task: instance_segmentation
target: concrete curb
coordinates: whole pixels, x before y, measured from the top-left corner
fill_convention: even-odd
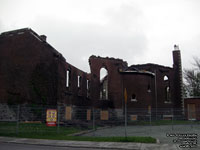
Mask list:
[[[87,131],[83,131],[76,133],[70,134],[67,136],[79,136],[89,133],[94,132],[94,130],[85,130]]]
[[[0,142],[7,143],[23,144],[36,145],[46,146],[63,147],[71,147],[78,148],[83,147],[81,148],[100,149],[111,149],[122,150],[120,149],[127,150],[153,150],[151,149],[158,150],[180,150],[180,149],[177,145],[161,144],[150,144],[140,143],[136,143],[126,142],[128,143],[120,142],[97,142],[79,141],[73,141],[55,140],[51,140],[37,139],[19,138],[4,137],[0,137]]]
[[[87,130],[76,133],[68,135],[69,136],[80,136],[85,134],[94,132],[98,130],[104,130],[102,129],[112,128],[109,126],[105,127],[100,127],[95,130],[91,129],[92,130]]]
[[[0,138],[0,142],[9,143],[21,144],[36,145],[46,146],[63,147],[71,147],[78,148],[83,147],[81,148],[100,149],[113,149],[122,150],[120,149],[129,150],[139,150],[141,146],[141,143],[131,143],[113,142],[97,142],[79,141],[73,141],[55,140],[51,140],[37,139],[19,138],[1,137]]]

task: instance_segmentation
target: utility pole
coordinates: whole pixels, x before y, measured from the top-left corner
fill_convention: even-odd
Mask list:
[[[156,121],[157,119],[157,84],[156,77],[157,79],[156,73],[156,69],[155,71],[155,95],[156,107]]]
[[[125,87],[124,91],[124,95],[125,105],[125,138],[127,138],[127,92]]]

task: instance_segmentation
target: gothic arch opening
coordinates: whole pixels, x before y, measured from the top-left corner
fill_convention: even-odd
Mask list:
[[[168,86],[166,87],[165,88],[165,101],[166,103],[170,103],[171,101],[170,87]]]
[[[133,93],[131,96],[131,101],[137,102],[136,95]]]
[[[102,67],[100,70],[100,99],[103,100],[107,100],[108,98],[108,72],[106,68]]]
[[[168,81],[169,80],[168,76],[165,75],[163,79],[164,81]]]

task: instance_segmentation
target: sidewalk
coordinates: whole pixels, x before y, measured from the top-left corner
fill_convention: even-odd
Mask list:
[[[174,145],[166,144],[152,144],[138,143],[134,143],[126,142],[128,143],[120,142],[97,142],[79,141],[74,141],[56,140],[49,140],[37,139],[19,138],[4,137],[0,137],[0,142],[9,143],[27,144],[34,145],[52,146],[63,147],[68,147],[81,148],[79,147],[86,148],[91,148],[108,149],[112,149],[121,150],[119,149],[128,150],[182,150],[177,146],[179,145],[172,144]]]

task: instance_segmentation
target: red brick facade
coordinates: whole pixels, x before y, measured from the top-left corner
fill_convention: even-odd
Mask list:
[[[78,69],[66,62],[63,56],[50,45],[46,41],[45,36],[40,36],[36,33],[30,29],[22,29],[20,30],[13,31],[2,33],[0,36],[0,90],[0,99],[1,103],[8,103],[12,104],[21,103],[31,103],[49,105],[56,105],[62,103],[70,105],[88,105],[91,103],[87,97],[86,92],[86,79],[90,77],[88,74]],[[66,71],[68,68],[70,71],[70,86],[66,88]],[[80,89],[77,86],[77,77],[78,75],[82,76],[81,85]]]
[[[0,101],[6,103],[28,103],[47,104],[52,105],[61,104],[77,106],[93,106],[104,109],[112,108],[124,110],[124,89],[127,88],[128,100],[128,108],[182,108],[182,73],[180,51],[178,50],[173,51],[173,59],[174,61],[173,68],[154,64],[134,65],[129,67],[127,63],[121,59],[107,58],[92,56],[89,59],[91,73],[89,74],[76,68],[72,65],[65,61],[62,55],[46,42],[45,36],[40,36],[30,29],[23,29],[2,33],[0,36],[0,96]],[[104,81],[100,81],[100,68],[105,68],[109,74],[103,79],[106,81],[102,90],[102,86]],[[100,98],[102,94],[107,94],[107,97]]]
[[[154,64],[134,65],[128,67],[126,62],[123,61],[123,60],[111,58],[106,58],[91,56],[89,60],[91,69],[91,79],[92,93],[91,98],[96,101],[93,101],[97,107],[103,107],[108,106],[108,104],[112,107],[120,109],[124,109],[124,95],[123,93],[125,88],[127,89],[128,99],[128,108],[144,108],[148,109],[148,107],[155,108],[182,108],[181,78],[182,78],[181,73],[181,68],[179,68],[181,63],[181,58],[177,61],[176,53],[180,54],[180,51],[173,51],[174,67],[172,68],[158,65]],[[102,67],[106,68],[108,72],[108,100],[100,100],[100,91],[99,87],[100,83],[100,70]],[[168,96],[166,91],[168,87]]]

